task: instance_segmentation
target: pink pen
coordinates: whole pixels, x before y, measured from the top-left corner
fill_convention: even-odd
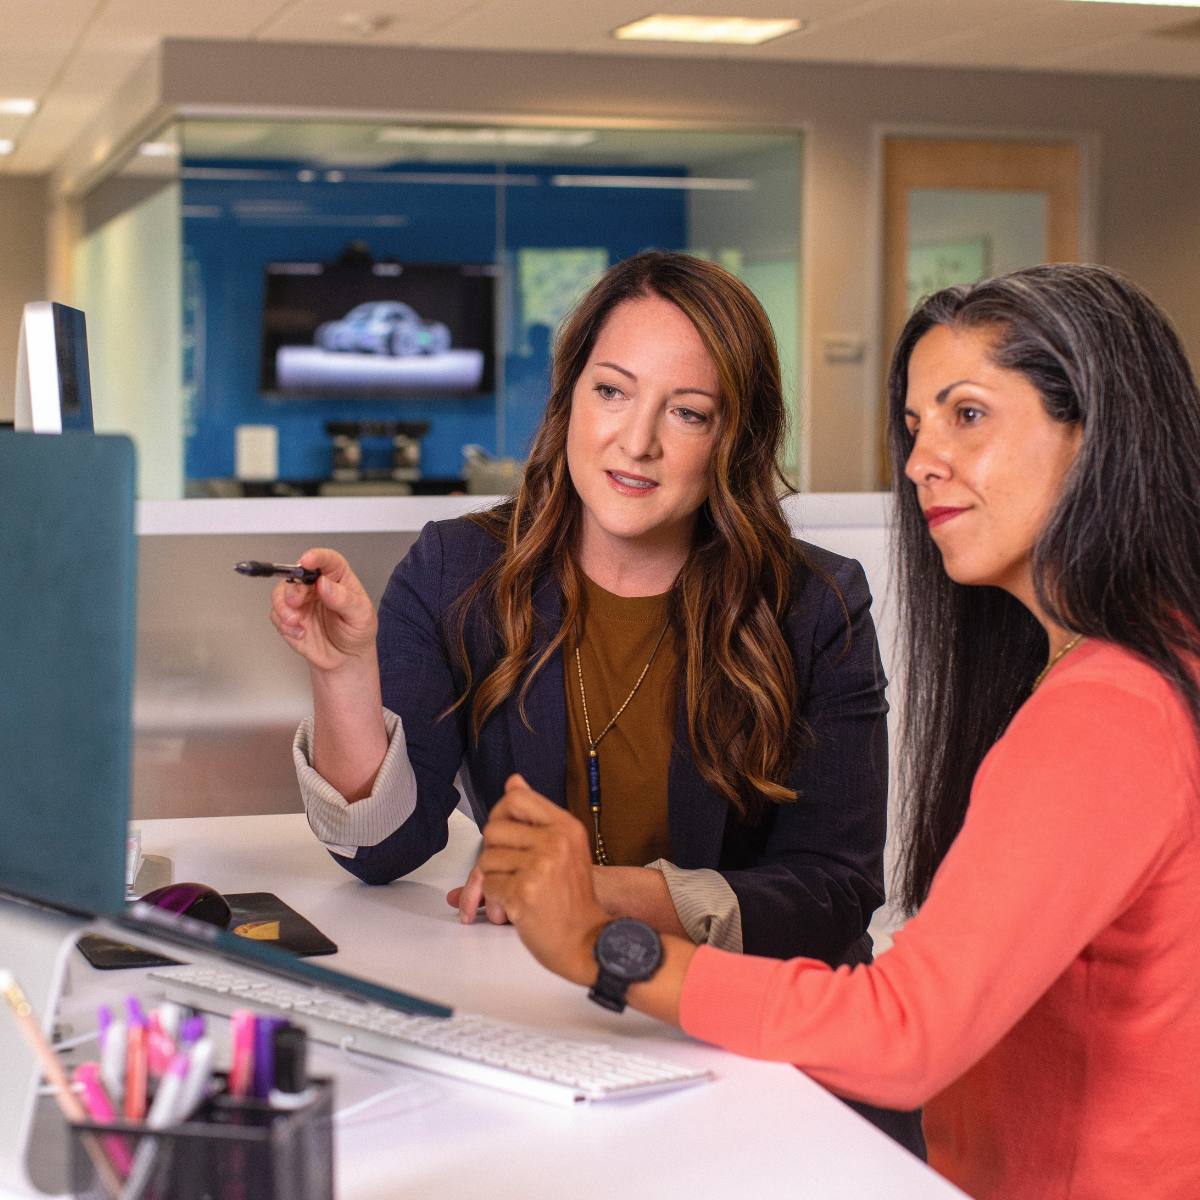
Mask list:
[[[170,1034],[164,1029],[158,1012],[154,1011],[149,1016],[147,1039],[147,1061],[150,1076],[156,1079],[162,1077],[166,1072],[176,1053],[176,1045]]]
[[[85,1062],[76,1067],[72,1076],[72,1082],[80,1094],[86,1112],[93,1121],[102,1124],[110,1124],[118,1119],[114,1106],[101,1081],[99,1063]],[[116,1136],[108,1136],[103,1139],[105,1148],[111,1161],[123,1174],[127,1174],[132,1164],[132,1156],[124,1138]]]
[[[231,1015],[232,1055],[228,1086],[229,1094],[237,1099],[249,1096],[253,1079],[254,1040],[255,1034],[255,1014],[248,1010],[237,1010]]]

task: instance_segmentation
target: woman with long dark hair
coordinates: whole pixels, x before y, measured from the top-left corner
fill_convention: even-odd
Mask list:
[[[481,825],[514,771],[552,803],[586,822],[595,891],[606,910],[689,940],[778,958],[802,953],[832,964],[869,961],[868,921],[881,900],[887,759],[882,675],[865,578],[858,564],[789,537],[777,467],[786,420],[777,353],[769,321],[748,287],[715,264],[685,255],[651,252],[613,266],[568,317],[557,339],[549,400],[516,498],[472,517],[428,525],[394,573],[377,614],[345,560],[331,550],[311,550],[300,561],[322,572],[315,588],[281,583],[273,596],[272,621],[311,666],[315,713],[296,736],[296,759],[310,824],[342,865],[366,882],[385,883],[413,869],[443,847],[459,778]],[[479,870],[448,897],[469,923],[484,897]],[[919,1127],[911,1114],[870,1114],[901,1140],[919,1150]],[[487,916],[504,921],[504,906],[491,897]]]
[[[904,1107],[924,1105],[930,1162],[975,1197],[1178,1198],[1200,1196],[1200,943],[1192,926],[1200,901],[1200,688],[1200,397],[1177,337],[1156,305],[1123,277],[1097,266],[1043,266],[931,296],[907,322],[889,374],[891,445],[896,476],[895,548],[906,652],[903,761],[909,817],[903,895],[916,914],[877,963],[838,970],[805,958],[779,963],[661,938],[634,922],[614,923],[595,903],[581,861],[582,830],[513,779],[485,832],[485,890],[505,906],[531,950],[550,968],[738,1052],[794,1063],[842,1095]]]

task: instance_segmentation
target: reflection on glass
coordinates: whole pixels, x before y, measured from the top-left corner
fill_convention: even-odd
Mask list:
[[[566,312],[609,264],[646,248],[688,250],[720,261],[758,292],[778,333],[789,401],[796,402],[799,371],[800,135],[553,127],[189,119],[154,141],[137,166],[169,174],[174,192],[171,206],[130,227],[141,200],[116,177],[87,199],[94,216],[80,264],[85,293],[107,304],[105,276],[122,279],[131,263],[165,293],[137,332],[123,327],[108,340],[100,320],[95,355],[157,363],[172,380],[122,379],[123,423],[141,440],[155,427],[154,461],[171,465],[152,495],[228,495],[252,490],[236,479],[237,428],[271,425],[278,430],[278,480],[255,483],[258,494],[318,494],[332,471],[330,422],[427,422],[420,449],[421,490],[461,487],[466,445],[490,455],[524,457],[545,404],[553,335]],[[264,385],[263,339],[279,328],[302,332],[312,358],[317,317],[294,287],[288,304],[268,303],[272,267],[329,269],[349,256],[393,273],[394,291],[349,298],[333,318],[345,321],[357,303],[409,305],[426,328],[456,329],[462,314],[440,313],[432,292],[406,300],[404,284],[430,265],[470,264],[498,273],[491,330],[495,367],[476,388],[366,388],[354,381],[407,367],[429,367],[425,359],[396,357],[394,334],[321,350],[348,359],[323,387],[288,389]],[[390,480],[381,490],[403,491],[404,481]],[[172,430],[162,423],[163,411],[174,412]]]
[[[907,282],[909,311],[925,296],[944,287],[962,283],[973,283],[990,275],[1003,273],[1046,261],[1047,197],[1042,192],[989,189],[946,188],[942,189],[911,189],[908,198],[908,243]]]

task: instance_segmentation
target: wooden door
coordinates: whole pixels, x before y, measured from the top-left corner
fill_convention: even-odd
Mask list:
[[[1067,141],[972,140],[957,138],[886,137],[883,144],[884,196],[884,385],[891,352],[909,314],[916,291],[913,278],[932,287],[967,281],[1041,262],[1079,260],[1082,183],[1082,152],[1078,143]],[[914,244],[911,225],[918,200],[936,200],[934,215],[958,212],[960,222],[972,204],[983,212],[979,220],[985,224],[1003,197],[1011,197],[1011,211],[1002,218],[1010,249],[997,260],[990,255],[988,232],[962,237],[962,226],[949,221],[957,235],[940,243]],[[886,440],[886,386],[881,388],[880,453],[880,485],[891,485]],[[1022,222],[1039,228],[1016,229]]]

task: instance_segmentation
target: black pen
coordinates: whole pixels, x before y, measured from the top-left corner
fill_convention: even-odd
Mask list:
[[[234,569],[240,574],[259,577],[282,576],[290,581],[309,585],[314,584],[320,575],[320,569],[306,568],[298,564],[281,564],[250,560],[236,563]]]
[[[275,1027],[271,1035],[271,1046],[273,1058],[273,1082],[267,1098],[273,1108],[291,1110],[302,1107],[311,1101],[316,1095],[316,1089],[309,1086],[307,1071],[307,1036],[305,1030],[285,1022]]]

